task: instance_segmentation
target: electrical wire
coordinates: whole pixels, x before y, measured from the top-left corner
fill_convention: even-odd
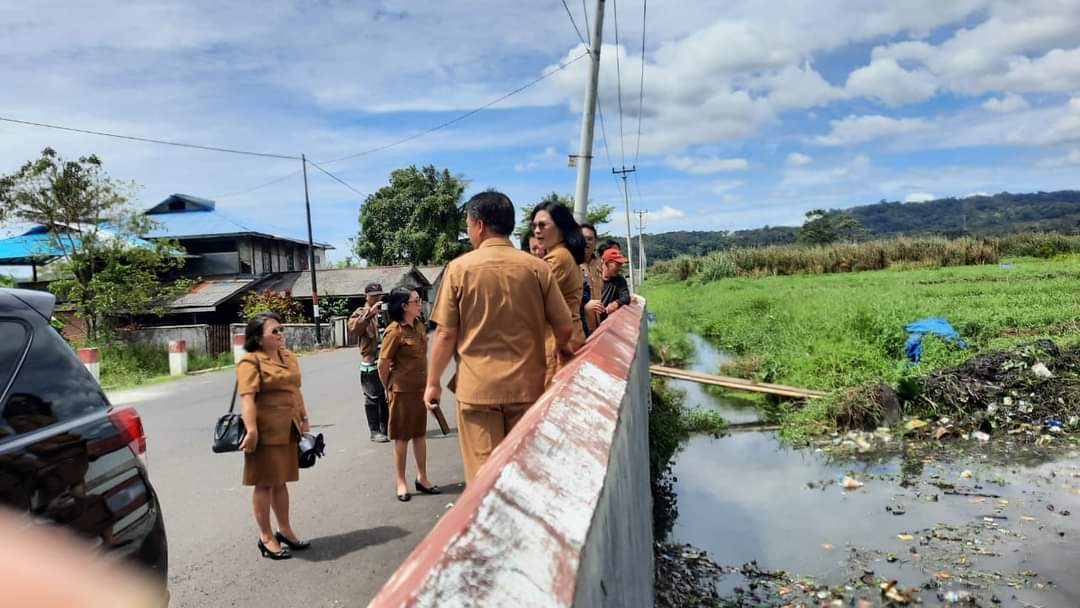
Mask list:
[[[561,0],[564,7],[572,25],[578,37],[582,44],[589,48],[589,44],[586,40],[585,36],[583,36],[577,25],[573,15],[566,1],[567,0]]]
[[[621,61],[619,55],[619,33],[617,13],[617,0],[612,0],[614,28],[615,34],[615,50],[617,75],[617,86],[620,140],[621,156],[621,163],[625,169],[625,145],[623,123],[623,115],[624,117],[622,98],[621,75]]]
[[[300,156],[294,156],[218,147],[178,142],[98,131],[23,120],[0,116],[0,121],[23,125],[34,126],[45,128],[114,138],[135,141],[208,151],[287,160],[300,160]]]
[[[322,161],[323,164],[330,164],[372,154],[392,148],[445,128],[462,121],[519,93],[550,77],[556,73],[565,69],[583,58],[590,56],[590,52],[586,51],[580,55],[562,63],[553,69],[543,74],[537,78],[479,107],[469,111],[454,118],[417,133],[390,143],[328,161]]]
[[[645,63],[646,33],[647,5],[647,0],[643,0],[642,35],[641,56],[640,54],[641,68],[639,86],[639,104],[636,147],[634,158],[634,165],[636,166],[640,153],[642,128]]]
[[[226,194],[210,196],[209,198],[214,200],[238,196],[252,192],[286,180],[300,174],[303,170],[296,170],[287,174],[253,187],[243,190]]]
[[[365,197],[365,193],[361,191],[337,176],[323,168],[313,161],[309,159],[306,162],[315,168],[347,188],[360,195]]]
[[[589,47],[591,48],[591,31],[589,23],[588,10],[586,4],[586,0],[582,0],[582,5],[584,17],[584,21],[586,33],[588,40]]]

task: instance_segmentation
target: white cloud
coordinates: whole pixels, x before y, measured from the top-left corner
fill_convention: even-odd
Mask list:
[[[1030,105],[1023,96],[1011,93],[999,98],[991,98],[982,104],[982,108],[992,112],[1007,113],[1027,109]]]
[[[676,170],[696,175],[702,175],[723,172],[741,171],[747,169],[749,165],[747,160],[740,158],[723,159],[715,157],[701,158],[671,156],[667,157],[667,164]]]
[[[661,209],[649,211],[649,213],[645,216],[646,221],[659,222],[665,222],[681,218],[685,216],[685,214],[682,210],[665,205]]]
[[[742,186],[745,182],[738,180],[723,180],[714,182],[709,186],[709,191],[716,194],[721,194],[729,192]]]
[[[562,157],[555,146],[547,146],[542,152],[532,155],[527,161],[519,162],[514,165],[514,171],[522,173],[533,171],[539,168],[552,168],[558,165],[556,161]]]
[[[784,164],[788,167],[799,167],[807,165],[813,162],[813,158],[811,156],[797,152],[792,152],[787,157]]]
[[[785,173],[778,190],[790,194],[797,194],[800,189],[812,187],[826,186],[841,181],[865,178],[871,167],[871,161],[868,156],[860,154],[854,157],[848,162],[829,168],[812,169],[800,168],[789,168]]]
[[[904,203],[919,203],[934,200],[937,198],[934,194],[923,192],[913,192],[904,197]]]
[[[923,101],[933,96],[937,88],[936,79],[926,70],[905,70],[892,58],[874,59],[869,65],[853,71],[848,78],[846,88],[848,93],[854,96],[875,98],[890,106],[896,106]]]
[[[1072,166],[1076,166],[1080,165],[1080,149],[1074,149],[1065,155],[1044,160],[1039,163],[1039,166],[1049,168],[1055,168]]]
[[[902,118],[898,119],[880,115],[870,115],[858,116],[850,115],[843,119],[830,121],[831,129],[829,134],[816,137],[812,141],[821,145],[832,146],[842,146],[862,143],[882,137],[892,136],[910,133],[928,128],[929,124],[926,120],[919,118]]]

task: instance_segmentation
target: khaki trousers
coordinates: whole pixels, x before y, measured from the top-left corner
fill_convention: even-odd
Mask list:
[[[514,427],[533,403],[522,403],[482,405],[463,403],[459,401],[457,405],[457,417],[459,440],[464,466],[466,484],[471,482],[493,451]]]

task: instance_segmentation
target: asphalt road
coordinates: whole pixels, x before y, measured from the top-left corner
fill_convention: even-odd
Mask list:
[[[215,454],[210,450],[213,423],[227,410],[235,376],[231,370],[195,376],[141,389],[110,394],[114,405],[133,405],[141,415],[147,436],[150,477],[162,503],[169,541],[171,607],[278,606],[365,606],[462,491],[463,474],[456,432],[443,438],[435,421],[429,417],[429,478],[445,490],[441,496],[415,495],[408,504],[396,501],[391,444],[370,443],[364,415],[356,349],[348,349],[302,356],[303,391],[314,431],[324,433],[327,444],[326,456],[312,469],[301,470],[300,482],[290,484],[292,524],[299,535],[312,541],[312,548],[284,562],[261,558],[256,547],[257,531],[251,511],[251,488],[240,485],[242,458],[239,454]],[[451,393],[444,392],[443,410],[454,428],[455,412]],[[416,476],[410,452],[408,470],[410,480]]]

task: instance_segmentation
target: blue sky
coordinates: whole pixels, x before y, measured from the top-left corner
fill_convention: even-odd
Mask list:
[[[621,192],[610,168],[633,163],[637,146],[639,73],[646,62],[638,173],[631,182],[631,206],[650,210],[646,231],[736,229],[799,223],[807,209],[980,193],[1077,188],[1080,153],[1080,4],[1071,0],[744,1],[686,0],[649,3],[644,58],[641,52],[641,0],[608,0],[601,77],[608,152],[597,129],[592,199],[622,207]],[[583,52],[561,2],[504,3],[485,0],[426,2],[320,0],[216,3],[197,1],[129,4],[61,2],[7,3],[0,8],[0,116],[150,137],[332,159],[398,140],[489,102]],[[326,166],[365,194],[380,188],[393,168],[431,163],[463,175],[473,191],[495,186],[520,203],[531,203],[548,191],[573,192],[575,175],[565,160],[577,147],[587,61],[579,61],[528,90],[457,124],[389,150]],[[139,203],[148,207],[176,191],[215,199],[224,210],[303,231],[302,183],[298,176],[259,190],[236,194],[300,168],[296,162],[204,153],[0,123],[0,173],[10,173],[48,144],[69,157],[96,152],[114,177],[139,183]],[[337,244],[336,260],[347,254],[362,198],[318,173],[310,175],[316,238]],[[615,57],[621,58],[623,109],[621,139]],[[583,3],[570,1],[576,20],[583,27]],[[619,11],[619,46],[614,45],[614,8]]]

